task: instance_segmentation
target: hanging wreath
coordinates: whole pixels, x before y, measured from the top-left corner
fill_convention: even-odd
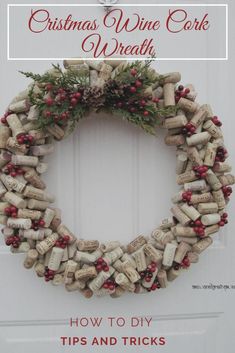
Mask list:
[[[6,245],[10,246],[12,253],[26,253],[24,268],[35,268],[36,274],[55,285],[64,284],[68,291],[78,290],[86,297],[108,295],[115,298],[121,296],[124,292],[143,293],[166,287],[168,282],[177,278],[182,270],[197,262],[199,254],[212,244],[212,236],[229,221],[225,208],[232,190],[231,186],[235,181],[234,175],[230,174],[231,168],[226,161],[228,154],[224,144],[220,120],[213,114],[210,106],[206,104],[200,106],[195,100],[196,94],[192,85],[184,86],[178,84],[181,78],[178,72],[160,75],[150,66],[150,61],[142,62],[131,62],[109,61],[101,62],[73,60],[64,62],[65,70],[56,66],[42,75],[26,72],[25,76],[34,80],[27,89],[14,98],[1,120],[0,131],[0,223],[4,225],[2,230]],[[78,239],[61,221],[60,209],[50,206],[55,198],[46,191],[46,185],[41,177],[48,167],[43,158],[54,151],[53,140],[61,140],[71,132],[79,121],[86,118],[92,111],[99,112],[105,111],[116,115],[138,126],[148,133],[154,134],[157,125],[168,130],[164,141],[167,145],[176,146],[176,166],[177,182],[182,189],[172,198],[173,205],[171,209],[172,216],[164,220],[161,225],[152,232],[151,236],[140,235],[127,245],[111,240],[101,244],[96,240],[88,240]]]

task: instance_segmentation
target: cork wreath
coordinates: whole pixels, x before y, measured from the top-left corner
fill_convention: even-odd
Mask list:
[[[6,245],[10,247],[12,253],[27,253],[23,264],[26,269],[33,268],[38,276],[55,285],[64,284],[67,291],[80,291],[85,297],[109,295],[113,298],[120,297],[124,292],[139,293],[151,292],[165,287],[193,263],[198,262],[199,254],[212,244],[214,234],[229,221],[225,209],[232,191],[231,186],[235,181],[235,177],[231,174],[231,168],[226,161],[228,154],[224,144],[220,121],[212,112],[211,107],[207,104],[200,105],[195,101],[196,93],[192,84],[185,86],[178,83],[181,78],[180,73],[176,72],[160,75],[151,66],[151,61],[141,62],[132,62],[109,60],[103,62],[75,60],[64,61],[64,70],[58,65],[41,75],[28,72],[22,73],[33,80],[25,91],[21,92],[12,101],[1,119],[0,132],[0,222],[3,226],[2,231]],[[154,134],[157,126],[166,130],[165,144],[176,147],[176,179],[180,189],[172,198],[171,217],[165,219],[149,236],[139,235],[127,245],[111,239],[104,243],[94,240],[79,239],[62,223],[60,210],[52,205],[54,197],[46,191],[46,185],[41,176],[48,167],[43,157],[53,152],[55,140],[62,140],[74,129],[81,119],[85,119],[90,113],[103,111],[116,115],[149,133]]]

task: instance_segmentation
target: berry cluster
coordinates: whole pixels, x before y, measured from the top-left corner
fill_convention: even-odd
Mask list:
[[[191,221],[189,225],[192,227],[193,227],[193,229],[197,235],[197,236],[202,237],[206,236],[205,235],[205,228],[206,228],[202,223],[200,219],[199,219],[195,221]]]
[[[150,265],[148,265],[147,269],[144,271],[140,272],[141,279],[143,279],[147,282],[151,282],[153,275],[157,268],[157,263],[152,261]],[[156,277],[151,287],[146,290],[151,291],[153,291],[160,287],[160,285]]]
[[[17,217],[17,213],[18,211],[17,207],[16,207],[12,205],[10,206],[5,208],[4,211],[4,212],[6,216],[15,218]]]
[[[185,269],[190,267],[190,261],[187,255],[183,258],[183,259],[180,265],[181,267]]]
[[[233,190],[232,191],[232,187],[228,186],[224,186],[222,187],[222,191],[223,193],[225,198],[229,200],[229,196],[231,195]]]
[[[208,167],[204,165],[200,166],[195,166],[193,167],[193,171],[194,171],[197,178],[201,179],[205,179],[207,176]]]
[[[215,160],[217,162],[224,162],[227,156],[227,152],[228,153],[226,149],[223,147],[221,146],[217,148]]]
[[[55,273],[55,271],[51,270],[47,267],[45,269],[44,275],[46,283],[47,282],[54,279]]]
[[[193,135],[193,133],[194,135],[196,131],[196,127],[191,123],[189,122],[181,129],[181,133],[184,135],[185,135],[189,137]]]
[[[3,169],[2,167],[2,172],[7,175],[9,175],[13,177],[16,177],[18,175],[23,175],[25,173],[23,169],[19,166],[15,166],[14,164],[10,163],[8,163]]]
[[[212,121],[215,125],[220,127],[221,125],[222,127],[222,123],[217,116],[215,116],[211,119]]]
[[[104,283],[102,287],[106,289],[113,290],[117,287],[117,285],[114,279],[115,278],[111,278],[107,279]]]
[[[17,136],[17,142],[20,144],[24,144],[28,146],[32,144],[34,140],[33,136],[29,134],[21,134]]]
[[[69,235],[63,235],[65,236],[62,236],[56,241],[55,246],[57,247],[61,247],[59,248],[65,249],[68,244],[70,239]]]
[[[184,86],[183,85],[179,85],[177,89],[175,91],[175,100],[177,104],[180,99],[181,98],[185,98],[187,95],[188,94],[190,93],[190,89],[188,88],[184,88]]]
[[[228,219],[226,218],[228,218],[228,214],[227,213],[223,213],[221,216],[221,219],[219,223],[217,224],[222,227],[226,224],[228,223]]]
[[[12,114],[10,113],[12,112],[8,111],[3,115],[4,116],[0,118],[2,119],[0,119],[2,124],[8,124],[7,121],[7,119],[6,119],[8,115]]]
[[[32,223],[31,228],[35,230],[36,232],[40,227],[44,227],[45,225],[45,221],[42,219],[38,219],[40,220],[32,220]]]
[[[107,272],[109,271],[109,267],[107,263],[104,259],[100,257],[94,264],[96,268],[97,271],[99,272],[103,270],[103,271]]]
[[[187,192],[183,192],[182,195],[182,201],[187,202],[189,204],[191,203],[192,191],[185,191]]]
[[[8,246],[13,246],[13,248],[19,248],[21,241],[19,236],[17,235],[13,235],[8,237],[7,237],[5,241],[5,244]]]

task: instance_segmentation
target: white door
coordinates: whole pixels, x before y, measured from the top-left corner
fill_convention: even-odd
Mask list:
[[[234,200],[228,206],[231,221],[215,238],[214,244],[202,255],[198,264],[193,265],[166,289],[146,295],[125,295],[119,299],[105,298],[86,300],[76,292],[68,293],[62,288],[54,287],[37,278],[33,271],[26,271],[22,265],[23,255],[11,255],[1,239],[0,256],[1,279],[0,302],[0,350],[5,353],[39,353],[80,351],[89,352],[95,349],[99,352],[122,352],[146,351],[145,346],[124,347],[120,344],[113,347],[68,346],[62,347],[60,336],[87,336],[89,341],[93,336],[165,336],[166,344],[160,347],[147,347],[152,352],[158,349],[162,352],[218,353],[222,351],[229,353],[234,352],[234,309],[235,289],[198,289],[206,285],[235,285],[234,270],[235,220],[233,216]],[[118,119],[94,116],[81,123],[78,130],[71,136],[57,145],[54,155],[48,158],[50,167],[45,179],[48,183],[48,189],[57,196],[56,205],[62,209],[64,223],[72,229],[81,238],[105,240],[114,238],[126,243],[141,233],[148,235],[165,217],[170,215],[170,197],[176,192],[174,148],[166,147],[163,142],[163,134],[160,130],[157,137],[147,136],[142,132]],[[231,162],[235,168],[234,133],[235,129],[234,110],[234,42],[231,37],[230,46],[230,60],[225,62],[191,61],[162,62],[153,64],[159,72],[181,71],[183,83],[194,83],[199,93],[198,100],[202,103],[210,103],[224,123],[223,129]],[[6,62],[6,23],[1,12],[1,32],[5,34],[2,41],[1,56],[0,106],[2,113],[12,97],[25,87],[28,82],[19,74],[18,70],[41,72],[49,67],[50,62]],[[103,321],[100,328],[69,327],[69,318],[102,317]],[[153,317],[150,327],[131,328],[129,325],[131,317]],[[107,317],[122,317],[126,319],[125,329],[107,326]],[[234,34],[234,25],[230,29],[232,38]]]

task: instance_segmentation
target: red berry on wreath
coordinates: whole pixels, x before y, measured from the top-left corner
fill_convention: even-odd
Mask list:
[[[148,116],[149,114],[149,113],[146,109],[143,113],[144,116]]]
[[[45,99],[45,104],[48,106],[52,106],[54,104],[54,100],[50,97]]]
[[[139,88],[142,86],[142,82],[140,80],[136,80],[135,85],[138,89]]]
[[[131,93],[136,93],[136,89],[137,91],[136,87],[132,86],[131,86],[129,90],[130,90]]]
[[[132,76],[136,76],[137,74],[137,70],[134,68],[133,67],[130,71],[130,72]]]

